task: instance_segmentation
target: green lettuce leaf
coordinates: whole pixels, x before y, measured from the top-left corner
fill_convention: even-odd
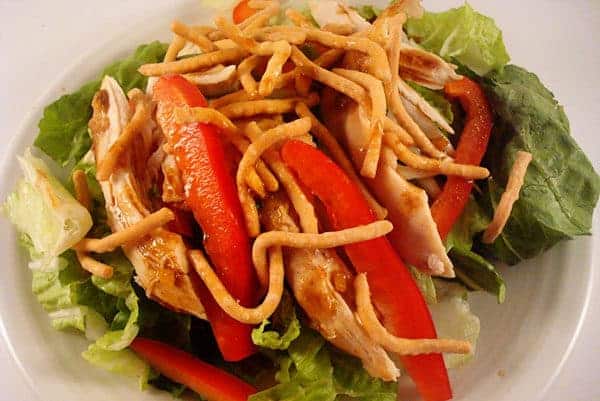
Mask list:
[[[471,196],[463,212],[452,228],[446,239],[446,248],[448,252],[453,248],[459,248],[465,250],[470,250],[472,247],[475,235],[485,230],[490,223],[491,219],[483,208],[479,205],[475,199]]]
[[[167,45],[156,41],[146,45],[139,46],[134,54],[123,60],[112,64],[103,71],[99,78],[86,84],[74,93],[64,95],[44,109],[43,116],[38,125],[39,133],[33,144],[40,149],[58,163],[64,166],[75,163],[82,158],[91,146],[91,141],[88,131],[87,124],[92,114],[91,101],[95,93],[100,87],[101,78],[106,75],[113,76],[126,92],[133,88],[145,89],[148,79],[136,71],[143,64],[161,61],[165,54]]]
[[[151,380],[158,380],[147,364],[127,347],[140,331],[149,338],[155,338],[182,348],[190,348],[190,317],[174,313],[147,299],[141,290],[136,292],[132,285],[133,268],[121,251],[94,256],[112,266],[115,274],[109,279],[94,277],[82,269],[73,251],[68,249],[85,235],[100,237],[110,232],[106,220],[104,201],[100,187],[95,178],[95,166],[92,159],[81,157],[89,151],[90,143],[86,125],[91,114],[90,102],[100,83],[100,78],[85,85],[77,92],[62,97],[47,107],[39,124],[40,131],[35,144],[57,162],[85,172],[93,200],[92,211],[93,221],[87,212],[49,171],[42,161],[27,153],[21,161],[26,177],[18,184],[17,189],[6,201],[3,210],[21,233],[20,242],[29,251],[32,261],[32,290],[42,306],[48,313],[53,327],[59,330],[73,330],[82,332],[93,342],[81,356],[93,364],[110,371],[139,378],[142,388]],[[167,45],[155,42],[139,47],[133,55],[106,68],[101,76],[112,75],[126,91],[136,87],[144,89],[148,80],[136,71],[140,64],[162,60]],[[72,182],[66,186],[73,192]]]
[[[151,378],[151,371],[150,366],[132,351],[128,349],[124,349],[116,351],[108,350],[93,344],[82,354],[84,359],[94,365],[110,372],[129,377],[137,378],[141,389],[145,388]]]
[[[290,345],[300,334],[301,323],[297,318],[293,299],[289,292],[285,291],[281,301],[276,311],[272,316],[272,323],[268,320],[263,321],[259,327],[253,329],[251,336],[254,344],[264,348],[275,350],[284,350],[288,349]]]
[[[483,82],[483,86],[496,114],[495,124],[485,162],[494,178],[487,181],[487,186],[478,200],[489,209],[491,214],[497,205],[518,151],[523,150],[531,153],[533,158],[526,175],[519,199],[514,205],[511,215],[503,231],[496,241],[490,245],[479,244],[482,251],[506,263],[514,264],[524,259],[534,257],[561,241],[579,235],[590,235],[593,213],[600,191],[600,178],[587,158],[570,134],[569,123],[563,109],[535,75],[520,67],[509,65],[503,71],[490,74]]]
[[[321,335],[303,326],[301,334],[290,346],[287,353],[280,353],[276,361],[279,367],[276,377],[278,384],[268,389],[251,396],[248,401],[299,401],[303,400],[318,401],[333,401],[337,399],[347,398],[368,401],[392,401],[396,399],[396,383],[386,383],[378,379],[374,379],[363,369],[360,361],[350,356],[337,351],[327,343]]]
[[[190,337],[191,331],[192,320],[191,315],[174,312],[166,308],[154,301],[147,298],[143,289],[139,286],[135,286],[135,290],[138,298],[139,310],[138,324],[139,326],[139,335],[145,338],[153,339],[187,351],[191,351],[192,342]],[[202,339],[203,346],[208,342]]]
[[[471,290],[482,290],[490,293],[496,295],[498,303],[502,304],[505,299],[506,289],[505,282],[494,266],[481,256],[467,249],[463,249],[459,247],[455,247],[450,250],[449,255],[454,265],[456,276],[462,282]]]
[[[337,399],[346,398],[367,401],[395,401],[397,398],[397,388],[395,383],[391,382],[385,382],[379,379],[374,378],[367,373],[363,368],[360,360],[338,350],[330,346],[331,351],[330,353],[333,367],[334,383],[338,393]]]
[[[438,303],[429,306],[431,314],[435,324],[437,332],[439,338],[449,338],[469,341],[473,348],[473,352],[467,355],[455,354],[445,354],[443,355],[447,368],[455,368],[463,365],[467,363],[473,358],[480,330],[480,323],[479,318],[470,311],[470,307],[467,301],[467,290],[459,284],[442,280],[435,279],[436,283],[438,298]]]
[[[41,305],[48,313],[53,327],[58,330],[75,330],[84,333],[88,339],[94,341],[82,355],[90,363],[113,372],[139,378],[141,387],[145,385],[149,378],[149,366],[126,348],[139,332],[138,319],[139,311],[137,295],[133,291],[130,283],[133,269],[121,251],[103,255],[103,261],[111,264],[115,270],[115,275],[110,280],[93,277],[81,268],[73,251],[70,250],[57,257],[57,269],[51,271],[37,270],[32,271],[32,290]],[[32,253],[36,252],[31,241],[25,235],[21,242]]]
[[[58,256],[81,240],[92,226],[92,218],[87,210],[67,191],[42,160],[34,157],[28,148],[23,156],[18,159],[25,177],[17,183],[16,191],[9,195],[2,209],[4,213],[16,227],[19,232],[26,234],[35,250],[35,262],[30,266],[47,269]]]
[[[494,20],[475,11],[468,3],[463,6],[439,13],[425,12],[421,19],[409,19],[405,25],[408,36],[416,41],[426,49],[435,52],[447,60],[456,61],[482,76],[493,70],[501,69],[510,59],[505,47],[500,29],[495,24]]]

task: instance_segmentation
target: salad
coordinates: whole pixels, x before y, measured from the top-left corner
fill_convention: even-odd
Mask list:
[[[600,178],[570,134],[568,118],[554,96],[533,73],[510,63],[500,30],[492,19],[466,5],[440,13],[425,12],[418,0],[396,0],[383,10],[370,5],[352,7],[339,0],[311,0],[301,5],[270,0],[242,0],[207,26],[171,22],[172,42],[143,44],[130,56],[107,67],[96,79],[45,107],[34,144],[18,159],[24,175],[2,206],[3,214],[16,226],[22,246],[29,252],[33,291],[55,329],[82,332],[91,342],[82,356],[95,366],[138,379],[141,390],[151,385],[179,396],[188,390],[209,401],[396,400],[399,377],[409,376],[423,401],[445,401],[453,397],[448,371],[473,359],[481,324],[469,307],[469,292],[484,290],[503,304],[507,287],[496,266],[535,257],[561,241],[588,234],[600,190]]]

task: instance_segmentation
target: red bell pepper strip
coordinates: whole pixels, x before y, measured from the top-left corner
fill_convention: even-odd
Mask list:
[[[202,361],[183,351],[160,342],[138,337],[130,344],[130,348],[157,370],[170,379],[186,386],[197,393],[208,401],[247,401],[248,397],[258,391],[249,384],[234,376]]]
[[[436,331],[428,308],[410,273],[386,238],[379,238],[345,246],[345,250],[357,272],[366,273],[374,303],[382,316],[385,327],[394,335],[407,338],[436,338]],[[284,161],[300,180],[301,184],[323,203],[333,229],[340,230],[375,222],[377,219],[360,190],[340,168],[322,152],[311,146],[299,141],[289,141],[281,148],[281,154]],[[452,394],[444,362],[440,354],[406,356],[401,358],[403,364],[416,384],[419,392],[425,401],[444,401],[451,398]]]
[[[242,22],[251,16],[255,14],[258,10],[253,8],[249,6],[249,0],[242,0],[234,7],[232,15],[234,23],[238,24]]]
[[[186,202],[204,233],[204,247],[211,260],[217,274],[231,294],[244,306],[253,306],[257,300],[257,278],[250,259],[250,245],[245,223],[234,182],[227,168],[223,144],[217,128],[211,125],[196,123],[178,125],[173,118],[173,109],[178,106],[206,106],[206,102],[199,89],[180,76],[162,76],[155,85],[153,91],[154,100],[157,101],[157,119],[167,138],[186,186]],[[199,295],[205,307],[209,321],[224,359],[228,361],[238,361],[252,354],[255,350],[251,337],[252,326],[240,323],[227,315],[216,303],[206,288],[201,286]]]
[[[466,122],[457,146],[455,159],[458,163],[479,165],[486,151],[491,133],[493,122],[493,118],[491,109],[483,91],[477,83],[467,78],[450,82],[444,88],[446,95],[452,99],[458,99],[466,113]],[[444,240],[463,211],[468,201],[474,182],[461,177],[451,176],[447,180],[441,193],[431,207],[431,212],[441,237]]]

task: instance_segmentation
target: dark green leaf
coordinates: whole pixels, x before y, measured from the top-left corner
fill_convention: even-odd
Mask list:
[[[446,249],[449,250],[455,247],[467,250],[471,250],[473,243],[473,239],[476,234],[485,230],[491,220],[483,208],[479,206],[475,199],[471,196],[462,214],[453,226],[446,240]]]
[[[535,75],[517,66],[509,65],[501,72],[495,72],[484,80],[483,84],[497,117],[485,163],[495,179],[489,180],[479,200],[489,208],[490,212],[495,209],[506,184],[508,175],[518,151],[527,151],[534,156],[528,169],[519,199],[515,204],[508,222],[499,238],[490,246],[483,246],[483,250],[494,257],[511,264],[536,256],[560,241],[578,235],[590,234],[593,213],[600,191],[600,179],[587,158],[570,134],[568,119],[550,91],[546,89]]]
[[[148,44],[139,46],[132,55],[121,61],[117,61],[105,69],[102,74],[101,78],[107,75],[111,76],[115,78],[125,93],[134,88],[145,89],[147,85],[148,78],[137,71],[140,66],[147,63],[154,63],[162,61],[166,52],[168,45],[159,41],[155,41]]]
[[[42,150],[56,162],[64,166],[77,162],[90,149],[91,141],[88,132],[87,124],[92,114],[91,101],[100,84],[100,79],[105,75],[111,75],[116,79],[126,92],[134,87],[145,88],[148,79],[137,72],[137,68],[144,63],[158,62],[162,59],[166,50],[166,45],[159,42],[153,42],[147,45],[140,46],[133,55],[106,68],[99,78],[86,84],[74,93],[65,95],[46,107],[39,123],[39,133],[33,144]]]
[[[505,295],[506,289],[504,281],[493,265],[491,264],[482,257],[474,252],[455,247],[450,250],[449,255],[455,267],[456,276],[469,288],[473,290],[483,290],[496,295],[499,303],[503,303],[505,299]]]
[[[45,108],[43,116],[38,125],[40,132],[33,143],[58,163],[65,165],[79,160],[91,146],[91,138],[89,137],[87,125],[92,113],[90,103],[100,84],[98,79],[85,85],[76,92],[62,96],[56,101]]]

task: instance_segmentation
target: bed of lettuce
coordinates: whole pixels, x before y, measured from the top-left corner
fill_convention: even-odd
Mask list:
[[[465,289],[488,291],[503,303],[507,287],[493,264],[497,262],[512,264],[540,254],[562,240],[590,234],[593,211],[598,199],[600,180],[588,159],[570,135],[568,119],[553,95],[535,75],[518,66],[507,65],[509,58],[500,31],[492,19],[476,12],[468,4],[442,13],[426,13],[422,19],[408,21],[405,27],[408,37],[423,47],[460,66],[460,70],[482,84],[494,109],[495,125],[484,165],[490,169],[493,178],[479,182],[465,211],[449,236],[446,245],[457,272],[456,281],[436,280],[414,270],[414,276],[429,304],[437,326],[447,337],[454,337],[452,330],[460,329],[458,334],[474,342],[478,337],[479,321],[469,312]],[[21,242],[32,258],[32,289],[56,329],[81,331],[92,342],[82,356],[94,365],[138,379],[142,388],[148,383],[179,396],[185,388],[159,375],[127,348],[136,335],[157,339],[178,347],[231,371],[265,390],[253,396],[252,401],[300,400],[331,401],[348,397],[366,401],[396,400],[396,384],[371,378],[356,359],[337,350],[311,329],[288,293],[274,316],[253,331],[252,338],[262,352],[240,364],[228,364],[221,361],[207,323],[169,310],[148,299],[132,279],[133,267],[120,251],[101,256],[102,261],[114,267],[115,275],[109,280],[93,277],[82,269],[71,250],[49,260],[42,255],[25,216],[34,204],[26,198],[37,189],[24,182],[8,200],[2,209],[21,231]],[[104,74],[114,76],[124,89],[145,88],[147,80],[136,71],[140,64],[161,61],[166,50],[166,44],[153,42],[141,46],[129,57],[106,68],[100,76],[69,95],[63,96],[45,108],[34,145],[67,173],[76,168],[86,172],[93,199],[91,236],[99,237],[108,232],[102,195],[95,177],[95,167],[84,158],[91,145],[87,124],[92,112],[90,104]],[[493,244],[485,245],[479,239],[490,220],[507,180],[507,175],[518,150],[530,151],[533,156],[521,193],[504,231]],[[461,124],[461,111],[438,92],[412,85],[458,129]],[[375,7],[365,6],[357,10],[371,21],[380,12]],[[445,359],[449,367],[463,363],[468,357],[452,356]],[[67,180],[64,187],[73,188]]]

